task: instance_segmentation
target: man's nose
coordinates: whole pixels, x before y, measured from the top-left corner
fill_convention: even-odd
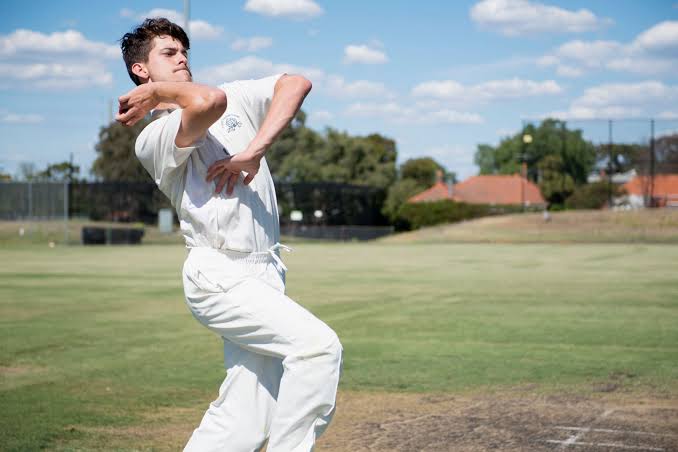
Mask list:
[[[186,66],[188,66],[188,61],[187,57],[183,54],[182,53],[178,53],[178,59],[177,64],[182,64],[182,63]]]

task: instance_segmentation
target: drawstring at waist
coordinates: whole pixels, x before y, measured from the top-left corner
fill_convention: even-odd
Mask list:
[[[222,249],[207,247],[187,247],[192,250],[203,250],[206,252],[217,252],[226,256],[231,259],[241,262],[244,264],[255,264],[267,262],[271,259],[283,270],[288,271],[282,260],[278,255],[276,251],[282,249],[288,252],[292,252],[292,248],[278,242],[277,242],[265,251],[257,252],[246,252],[229,249]]]
[[[276,252],[278,249],[282,249],[288,252],[292,252],[292,248],[291,248],[278,242],[270,247],[267,251],[278,265],[285,271],[287,271],[287,267],[286,267],[281,259]]]

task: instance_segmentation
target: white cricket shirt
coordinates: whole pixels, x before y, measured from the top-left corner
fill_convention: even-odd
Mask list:
[[[178,214],[180,225],[187,247],[206,247],[244,252],[265,252],[279,241],[279,223],[275,189],[266,160],[262,157],[260,170],[249,185],[244,186],[242,174],[231,195],[226,195],[226,187],[218,194],[214,194],[217,181],[205,182],[207,171],[211,164],[229,154],[233,155],[244,151],[255,136],[269,109],[275,84],[282,74],[256,80],[235,81],[221,85],[227,96],[227,110],[209,129],[205,138],[195,142],[191,147],[180,148],[175,145],[175,138],[180,126],[182,110],[156,111],[153,116],[160,116],[143,129],[136,141],[135,152],[142,164],[153,178],[161,191],[168,196]]]

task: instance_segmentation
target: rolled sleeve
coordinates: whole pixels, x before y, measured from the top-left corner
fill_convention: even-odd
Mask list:
[[[176,138],[181,122],[182,109],[176,109],[169,114],[155,120],[145,128],[136,140],[135,152],[142,164],[162,191],[166,192],[170,186],[173,178],[178,177],[177,169],[183,166],[190,156],[191,152],[201,145],[202,140],[196,142],[190,147],[178,147],[175,143]]]

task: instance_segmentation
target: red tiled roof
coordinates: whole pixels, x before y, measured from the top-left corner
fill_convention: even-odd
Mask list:
[[[538,187],[533,183],[518,175],[489,175],[473,176],[460,183],[454,185],[451,197],[446,184],[439,182],[430,188],[410,198],[407,202],[416,202],[431,201],[447,199],[474,204],[519,205],[523,202],[530,204],[546,204]],[[521,191],[521,182],[523,187]]]
[[[439,181],[428,189],[413,196],[409,198],[408,202],[417,202],[436,201],[446,199],[451,199],[449,196],[449,189],[447,184]]]
[[[674,196],[678,195],[678,174],[658,174],[654,176],[653,196]],[[648,176],[636,176],[624,185],[623,186],[629,194],[643,196],[649,189],[649,185],[650,181]]]

